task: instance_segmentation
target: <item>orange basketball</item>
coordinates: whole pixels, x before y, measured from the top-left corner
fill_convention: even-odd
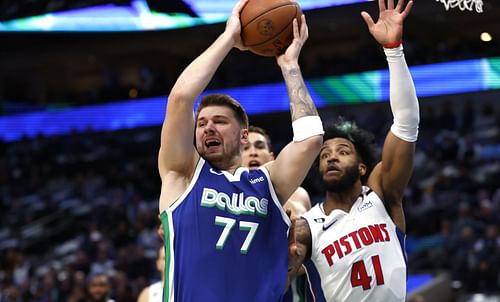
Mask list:
[[[285,52],[287,48],[293,40],[293,21],[296,17],[300,25],[300,19],[302,12],[299,6],[296,2],[289,0],[249,0],[241,12],[240,19],[242,28],[241,33],[243,43],[251,51],[256,54],[263,56],[276,56]]]

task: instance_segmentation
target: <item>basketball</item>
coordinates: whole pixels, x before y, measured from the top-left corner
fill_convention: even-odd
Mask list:
[[[293,40],[293,21],[296,17],[300,28],[300,20],[302,12],[299,6],[296,2],[289,0],[249,0],[241,12],[240,16],[241,28],[241,35],[243,43],[251,51],[256,54],[263,56],[276,56],[285,52],[287,48]]]

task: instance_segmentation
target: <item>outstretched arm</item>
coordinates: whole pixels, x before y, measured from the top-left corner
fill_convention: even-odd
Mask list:
[[[160,212],[165,209],[180,195],[187,185],[188,181],[192,174],[199,156],[193,144],[193,139],[195,123],[193,113],[194,102],[206,87],[221,63],[233,47],[242,48],[240,33],[241,28],[239,16],[242,9],[248,0],[240,0],[233,10],[227,22],[225,30],[212,45],[191,63],[178,78],[169,95],[165,119],[162,129],[161,138],[161,144],[158,161],[159,171],[162,181],[162,191],[160,201]]]
[[[299,31],[297,19],[293,21],[294,40],[283,55],[279,56],[277,60],[286,83],[290,100],[290,108],[294,133],[294,141],[287,145],[280,153],[274,162],[270,163],[268,167],[273,184],[280,199],[283,203],[287,200],[303,181],[311,166],[321,147],[323,130],[321,122],[316,108],[310,96],[301,74],[298,58],[303,45],[308,37],[308,30],[304,14],[301,18],[301,25]]]
[[[380,45],[385,45],[384,50],[388,61],[390,76],[390,104],[394,119],[391,129],[386,138],[383,149],[382,162],[377,165],[369,179],[369,185],[381,195],[389,208],[394,221],[401,229],[405,231],[405,224],[402,206],[402,199],[405,188],[411,176],[413,167],[413,160],[418,132],[419,116],[419,108],[413,81],[405,60],[402,45],[403,21],[409,13],[413,4],[410,0],[404,8],[404,0],[399,0],[396,7],[394,7],[394,0],[388,0],[386,8],[384,0],[379,0],[380,15],[378,20],[375,24],[372,19],[366,12],[362,12],[362,16],[366,22],[371,33]]]

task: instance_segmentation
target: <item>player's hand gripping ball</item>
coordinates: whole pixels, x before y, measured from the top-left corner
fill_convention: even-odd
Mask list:
[[[263,56],[276,56],[284,53],[293,40],[293,19],[297,18],[299,29],[302,12],[299,6],[295,1],[287,0],[249,0],[241,12],[240,16],[241,26],[241,35],[243,43],[249,50],[256,54]]]

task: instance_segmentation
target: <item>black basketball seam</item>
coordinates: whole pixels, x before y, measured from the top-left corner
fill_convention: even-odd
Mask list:
[[[261,45],[266,43],[270,41],[283,32],[288,26],[286,26],[273,37],[269,39],[264,41],[257,44],[245,45],[247,47],[251,47]],[[291,22],[288,23],[288,25],[293,22],[293,19],[296,18],[297,11],[297,5],[293,4],[294,5],[296,10],[295,11],[294,17],[292,18]],[[288,3],[287,5],[289,5]],[[280,7],[282,7],[281,5]]]
[[[275,7],[271,9],[264,12],[262,13],[265,14],[266,14],[273,11],[274,10],[281,8],[285,6],[292,5],[296,7],[298,6],[294,3],[287,3],[280,6],[276,7]],[[248,21],[244,26],[241,27],[242,32],[244,28],[245,28],[255,20],[261,16],[263,15],[261,14]]]

